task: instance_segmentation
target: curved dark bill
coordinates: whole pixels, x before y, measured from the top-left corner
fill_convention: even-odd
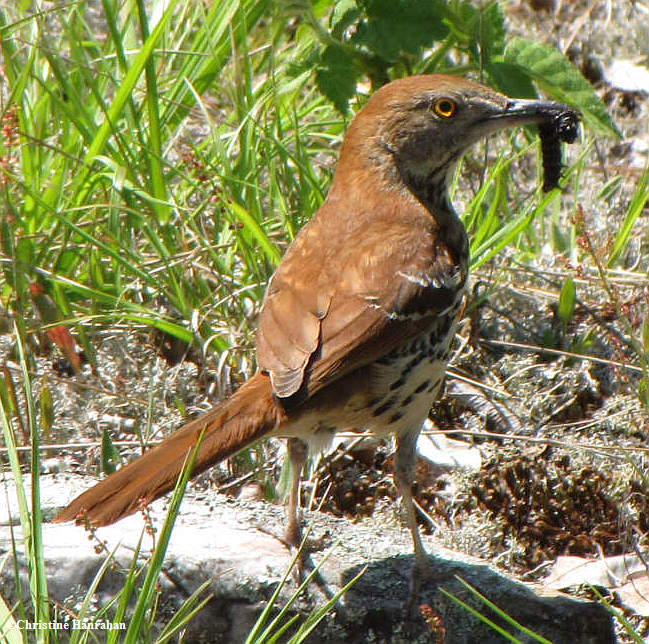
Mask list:
[[[575,141],[578,133],[578,128],[581,117],[581,113],[576,109],[564,104],[552,101],[521,99],[511,99],[499,117],[508,120],[512,120],[522,124],[528,123],[533,124],[549,124],[553,125],[557,135],[564,142],[571,143]]]
[[[543,161],[544,176],[543,191],[548,191],[557,187],[563,167],[560,142],[573,143],[578,135],[581,112],[564,104],[550,101],[519,99],[512,99],[498,118],[523,124],[537,124],[540,138]]]

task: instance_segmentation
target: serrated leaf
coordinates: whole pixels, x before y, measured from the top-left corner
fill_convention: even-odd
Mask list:
[[[313,37],[313,32],[310,27],[303,25],[296,31],[295,41],[303,41],[301,48],[301,53],[299,57],[293,58],[286,64],[286,76],[290,79],[296,78],[307,72],[311,75],[321,56],[321,47]]]
[[[564,325],[567,325],[571,320],[573,318],[576,300],[576,288],[574,282],[570,276],[564,282],[560,291],[558,307],[558,314],[559,318]]]
[[[356,62],[353,56],[341,47],[329,46],[323,52],[316,70],[316,82],[321,92],[333,103],[337,110],[343,114],[347,113],[349,100],[353,97],[356,91],[356,84],[358,76],[358,70]]]
[[[504,16],[498,3],[493,3],[479,9],[473,9],[474,13],[470,23],[471,27],[470,31],[471,41],[470,51],[474,52],[473,57],[478,64],[486,65],[496,56],[503,54],[505,46],[505,33]]]
[[[361,15],[355,0],[340,0],[335,4],[330,17],[330,26],[332,34],[336,39],[341,39],[344,31]]]
[[[358,0],[358,5],[364,12],[366,17],[359,23],[358,28],[352,39],[355,43],[363,45],[384,60],[390,62],[396,62],[403,53],[416,55],[434,42],[445,38],[449,30],[443,19],[445,15],[445,3],[434,0]]]
[[[604,104],[593,88],[565,56],[552,46],[535,42],[521,37],[516,37],[507,44],[504,54],[505,62],[513,63],[526,73],[550,96],[577,108],[582,112],[585,123],[591,128],[600,133],[620,137],[620,133],[608,113]]]

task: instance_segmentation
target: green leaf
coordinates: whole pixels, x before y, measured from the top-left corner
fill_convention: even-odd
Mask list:
[[[27,265],[29,265],[33,263],[35,249],[33,239],[25,237],[20,237],[16,244],[16,258],[17,262]]]
[[[316,18],[321,18],[326,15],[327,12],[330,7],[331,1],[329,0],[311,0],[311,9]],[[300,3],[294,3],[299,6]],[[290,3],[288,6],[291,7]]]
[[[14,414],[16,409],[15,398],[15,394],[13,391],[13,383],[8,369],[4,367],[4,374],[0,376],[0,410],[4,410],[7,415]]]
[[[359,73],[358,67],[353,56],[341,47],[333,46],[326,47],[322,54],[316,72],[316,82],[321,92],[333,103],[337,110],[343,114],[347,113],[349,99],[353,97],[356,91],[356,84]]]
[[[456,14],[450,16],[448,20],[452,31],[465,45],[468,49],[472,59],[475,63],[482,67],[489,63],[495,56],[503,54],[505,46],[505,33],[504,16],[498,4],[493,2],[483,7],[475,7],[473,3],[465,1],[460,6]]]
[[[355,43],[364,45],[386,61],[396,62],[403,53],[418,55],[425,48],[446,37],[449,30],[443,19],[446,13],[445,3],[435,0],[358,0],[358,4],[364,11],[367,17],[359,23],[357,31],[352,39]]]
[[[250,213],[237,203],[233,202],[227,205],[232,214],[242,223],[244,227],[260,245],[266,257],[272,265],[277,265],[281,259],[281,254],[277,247],[270,239],[265,231]]]
[[[147,627],[147,616],[150,616],[156,592],[156,583],[159,578],[173,528],[185,490],[195,464],[197,455],[205,433],[203,428],[195,445],[190,453],[186,455],[182,470],[177,480],[169,505],[168,511],[154,551],[148,565],[144,579],[138,593],[138,598],[129,621],[127,631],[122,641],[126,644],[132,644],[149,640],[143,632]]]
[[[568,324],[572,318],[574,314],[576,299],[576,288],[574,282],[570,276],[564,282],[560,291],[558,307],[558,314],[561,321],[564,325]]]
[[[231,54],[233,44],[237,51],[241,45],[241,26],[245,25],[245,30],[250,30],[261,18],[270,14],[269,0],[230,0],[226,2],[216,2],[208,4],[209,10],[192,39],[189,51],[199,55],[183,56],[183,65],[177,72],[176,81],[170,89],[164,91],[164,110],[161,120],[161,124],[175,130],[181,121],[196,104],[196,96],[202,96],[222,76],[224,66]]]
[[[484,67],[491,85],[508,96],[519,98],[537,98],[538,94],[528,74],[523,71],[520,67],[511,63],[498,61],[485,63]]]
[[[649,381],[646,376],[643,376],[638,386],[638,396],[645,409],[649,409]]]
[[[480,45],[482,56],[481,63],[485,64],[490,61],[496,55],[502,55],[505,47],[505,18],[498,2],[493,3],[481,9],[475,24],[474,31],[474,38]]]
[[[588,354],[593,347],[595,340],[595,333],[593,329],[590,329],[581,337],[570,343],[568,350],[570,353],[581,354]]]
[[[120,464],[120,456],[113,444],[109,433],[107,429],[104,429],[102,433],[101,464],[102,463],[102,471],[107,474],[111,474],[116,471],[117,464]]]
[[[502,609],[462,578],[456,575],[456,580],[462,584],[475,598],[479,600],[502,620],[507,624],[527,636],[525,641],[534,641],[543,644],[552,644],[552,642],[534,632],[517,621],[509,615]],[[440,589],[442,593],[470,612],[474,616],[510,641],[516,643],[522,642],[510,633],[506,631],[500,626],[472,607],[456,597],[441,587]]]
[[[504,53],[504,61],[517,65],[549,95],[579,109],[582,113],[585,123],[595,131],[620,138],[620,133],[608,113],[604,104],[593,88],[565,56],[554,47],[517,36],[509,42]]]
[[[626,248],[632,232],[635,223],[638,217],[643,211],[649,199],[649,169],[646,170],[636,188],[632,199],[628,207],[624,220],[617,233],[610,253],[605,266],[609,267],[614,264]]]
[[[332,34],[336,39],[341,39],[345,30],[361,15],[355,0],[340,0],[335,4],[330,17],[330,26]]]
[[[41,388],[39,399],[40,415],[40,422],[46,442],[49,442],[51,427],[52,429],[54,418],[53,403],[49,385],[45,381]]]

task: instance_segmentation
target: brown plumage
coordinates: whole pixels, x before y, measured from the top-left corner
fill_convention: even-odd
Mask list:
[[[299,533],[297,518],[299,473],[306,454],[304,443],[327,441],[335,432],[356,427],[396,438],[395,481],[403,500],[415,547],[412,594],[416,600],[418,580],[428,561],[419,536],[411,492],[417,435],[441,384],[467,277],[468,245],[465,231],[448,200],[445,183],[465,149],[484,136],[513,125],[528,123],[547,125],[579,117],[571,108],[551,102],[512,100],[484,86],[463,79],[440,75],[412,77],[392,82],[376,92],[353,120],[342,145],[335,176],[325,202],[293,242],[269,283],[258,326],[257,349],[259,372],[230,398],[176,432],[151,451],[81,495],[57,515],[57,521],[85,518],[95,525],[109,524],[172,489],[186,456],[202,429],[206,429],[194,473],[200,472],[263,436],[289,436],[289,454],[295,469],[289,506],[288,535],[295,541]]]

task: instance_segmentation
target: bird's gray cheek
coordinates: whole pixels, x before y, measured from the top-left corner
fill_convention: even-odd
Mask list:
[[[410,133],[410,136],[403,142],[402,153],[414,163],[425,163],[433,156],[438,155],[442,149],[445,149],[443,137],[440,137],[438,132],[433,131],[428,128],[421,128]]]

